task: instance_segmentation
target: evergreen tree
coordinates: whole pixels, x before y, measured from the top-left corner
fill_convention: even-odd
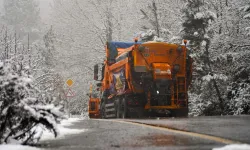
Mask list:
[[[209,25],[209,22],[214,19],[214,15],[211,12],[204,10],[204,5],[202,0],[188,0],[187,3],[186,7],[183,11],[185,15],[184,17],[184,21],[182,25],[183,27],[183,38],[189,40],[190,42],[191,47],[196,50],[200,50],[201,48],[202,42],[209,40],[208,33],[209,35],[209,31],[207,29]]]
[[[250,54],[249,50],[250,48],[249,41],[246,37],[242,37],[246,39],[245,41],[240,39],[241,43],[231,44],[235,52],[237,49],[237,57],[233,57],[234,63],[232,63],[231,72],[232,72],[231,76],[232,76],[231,82],[229,84],[227,89],[228,107],[228,113],[231,114],[237,115],[242,114],[250,114],[250,100],[249,102],[250,97],[249,92],[250,94],[250,65],[249,67],[250,61]],[[243,34],[241,36],[247,35],[249,39],[250,33],[250,28],[249,24],[250,16],[250,3],[248,2],[243,2],[241,5],[240,10],[242,10],[243,14],[243,18],[238,18],[243,20],[246,23],[243,29]],[[247,34],[245,34],[245,29],[247,32]],[[238,38],[240,37],[238,34]]]
[[[203,115],[221,114],[224,110],[224,102],[219,88],[217,79],[223,79],[224,77],[214,74],[213,67],[211,62],[210,53],[211,40],[213,36],[213,31],[209,28],[213,20],[216,19],[216,15],[207,8],[202,0],[188,0],[186,7],[183,11],[185,15],[183,25],[183,38],[189,40],[190,47],[193,51],[193,54],[195,62],[194,74],[197,76],[194,79],[194,87],[193,91],[196,95],[194,96],[197,98],[192,98],[193,101],[190,103],[192,104],[191,109],[197,110],[195,108],[201,105],[203,106],[200,108]],[[212,99],[216,97],[216,99]]]

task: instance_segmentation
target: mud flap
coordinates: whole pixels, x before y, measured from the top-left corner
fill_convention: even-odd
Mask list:
[[[182,109],[171,110],[171,116],[174,117],[188,117],[188,108],[180,108]]]

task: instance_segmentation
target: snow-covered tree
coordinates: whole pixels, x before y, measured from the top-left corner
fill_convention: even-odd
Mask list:
[[[61,120],[63,115],[60,110],[60,107],[55,107],[54,105],[47,102],[47,97],[42,95],[39,90],[35,87],[33,83],[34,79],[29,75],[28,70],[23,69],[18,65],[12,62],[14,60],[9,60],[1,63],[0,64],[0,113],[0,143],[7,143],[11,140],[17,140],[24,144],[29,144],[35,142],[34,137],[37,131],[33,129],[37,126],[41,125],[53,132],[56,137],[59,133],[57,129],[57,122]]]
[[[245,13],[243,18],[246,19],[250,20],[250,3],[249,3],[245,6],[241,7]],[[248,31],[248,33],[247,33],[250,37],[250,27],[249,25],[247,28],[246,26],[246,31]],[[250,21],[248,21],[249,23],[248,24],[250,25]]]
[[[193,83],[194,90],[200,99],[204,100],[201,102],[200,100],[194,103],[203,103],[204,107],[203,108],[202,113],[206,115],[217,114],[216,110],[218,110],[221,114],[224,110],[224,101],[218,84],[218,80],[225,80],[226,78],[224,75],[215,73],[212,66],[211,57],[211,40],[213,37],[214,31],[210,27],[213,22],[217,17],[214,12],[211,11],[211,8],[207,7],[206,2],[199,0],[188,0],[187,2],[186,9],[184,9],[185,17],[183,25],[183,38],[189,40],[190,46],[193,52],[195,63],[194,73],[196,74],[196,78],[194,78],[194,85]],[[214,110],[213,112],[210,110]]]
[[[219,82],[220,91],[222,96],[225,101],[224,105],[225,109],[224,114],[244,114],[248,113],[249,108],[249,102],[244,100],[245,95],[243,91],[247,91],[248,78],[246,77],[248,73],[249,55],[249,42],[249,38],[247,34],[246,30],[249,24],[248,20],[243,18],[246,14],[244,11],[240,12],[247,7],[248,1],[241,1],[233,0],[231,1],[223,0],[221,1],[209,1],[211,2],[206,4],[209,5],[216,11],[217,17],[214,21],[210,28],[214,31],[214,35],[211,41],[211,52],[210,54],[214,72],[222,74],[227,77],[226,82]],[[235,96],[234,93],[238,93]],[[245,110],[243,111],[237,111],[239,110]]]
[[[61,112],[61,108],[59,104],[54,102],[58,96],[54,96],[42,86],[46,83],[39,83],[38,76],[43,76],[48,82],[53,81],[52,83],[56,81],[43,72],[41,72],[43,59],[45,60],[40,53],[35,54],[45,49],[42,45],[36,45],[38,46],[23,44],[14,32],[14,35],[10,30],[3,28],[0,33],[0,78],[0,113],[1,111],[0,120],[0,143],[7,143],[11,140],[17,140],[24,144],[29,144],[38,140],[35,128],[38,126],[42,126],[52,131],[55,135],[59,134],[56,128],[56,124],[62,117],[63,113]],[[54,86],[48,85],[47,89],[55,88]],[[32,52],[36,48],[41,50]],[[58,79],[60,77],[54,77]]]
[[[249,61],[249,51],[248,53],[249,45],[248,43],[249,39],[245,33],[247,26],[247,19],[244,20],[245,13],[239,10],[243,10],[247,7],[247,1],[241,1],[231,0],[233,1],[223,0],[199,1],[200,5],[195,1],[189,0],[187,7],[184,11],[186,18],[187,16],[187,9],[192,9],[192,5],[197,7],[192,13],[189,13],[191,17],[187,18],[183,25],[185,38],[189,39],[193,57],[195,59],[193,84],[190,96],[191,105],[190,106],[192,114],[197,115],[235,114],[247,113],[249,109],[249,103],[244,100],[245,95],[243,91],[247,91],[248,83],[247,73]],[[204,18],[211,18],[208,23],[195,22],[192,20],[200,16],[202,20]],[[206,29],[201,29],[207,25]],[[202,24],[202,28],[198,26]],[[245,110],[243,111],[237,111],[239,110]]]
[[[160,33],[160,29],[161,31],[160,26],[158,12],[159,10],[157,9],[157,5],[155,1],[152,1],[152,4],[148,5],[147,9],[146,10],[146,11],[142,9],[140,10],[142,13],[145,19],[147,19],[152,26],[155,31],[156,31],[156,35],[159,37],[161,36]],[[149,13],[153,13],[149,15],[151,15],[154,17],[150,17],[147,13],[147,12]],[[147,28],[145,24],[143,27],[144,29],[148,29],[148,26]]]
[[[239,36],[238,37],[242,38],[239,43],[233,44],[232,45],[232,49],[234,49],[234,61],[233,67],[232,67],[235,71],[232,72],[232,78],[231,82],[228,87],[228,94],[227,96],[229,100],[229,113],[232,114],[250,114],[250,69],[249,65],[250,61],[250,51],[249,53],[250,47],[249,43],[250,27],[250,3],[247,1],[243,1],[241,4],[240,10],[243,11],[243,23],[242,29],[243,27],[242,35],[248,35],[247,36],[249,37]],[[248,32],[245,34],[245,30],[246,31]]]
[[[5,0],[3,1],[4,9],[3,17],[2,19],[5,25],[10,29],[11,29],[19,35],[22,39],[26,38],[26,40],[29,33],[30,37],[30,41],[33,41],[38,39],[39,38],[41,22],[40,19],[40,12],[38,2],[35,0]]]
[[[58,62],[56,55],[57,52],[54,44],[56,41],[56,37],[54,33],[52,26],[45,35],[44,38],[44,47],[39,48],[40,55],[39,55],[41,59],[40,60],[37,65],[32,66],[35,71],[36,77],[36,83],[42,91],[45,91],[47,95],[51,95],[52,97],[56,97],[58,98],[56,99],[61,99],[64,94],[63,87],[63,83],[62,76],[58,73],[56,71],[56,66]],[[62,100],[59,100],[57,103],[61,101]]]
[[[141,25],[142,31],[143,32],[139,32],[142,41],[157,40],[165,41],[170,42],[174,42],[170,39],[176,38],[175,39],[180,36],[179,32],[181,27],[182,18],[182,14],[181,9],[185,6],[182,0],[156,0],[152,1],[140,1],[138,2],[143,4],[139,7],[141,19],[137,22]],[[182,42],[179,39],[177,43],[178,43]]]

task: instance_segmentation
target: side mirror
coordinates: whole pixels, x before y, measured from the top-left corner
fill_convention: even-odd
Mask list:
[[[99,68],[97,63],[94,67],[94,80],[96,80],[97,82],[98,78],[98,70]]]

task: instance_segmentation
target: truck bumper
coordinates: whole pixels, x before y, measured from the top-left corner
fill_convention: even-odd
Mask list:
[[[100,118],[100,114],[98,113],[89,113],[89,118]]]

